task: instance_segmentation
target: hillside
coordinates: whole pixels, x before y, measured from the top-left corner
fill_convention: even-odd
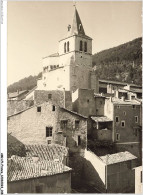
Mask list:
[[[99,78],[104,79],[127,82],[131,83],[132,82],[141,85],[142,83],[142,47],[141,49],[142,42],[142,38],[137,38],[137,39],[110,49],[105,50],[93,55],[93,69],[95,69]],[[36,86],[37,80],[37,79],[41,77],[42,73],[40,73],[36,76],[30,76],[20,80],[20,81],[16,82],[9,86],[8,87],[8,92],[14,92],[18,90],[29,90]]]
[[[26,77],[23,79],[19,80],[19,81],[14,83],[10,85],[9,85],[7,89],[8,93],[16,92],[18,89],[19,91],[26,90],[30,90],[36,86],[37,84],[37,79],[41,77],[42,75],[42,73],[40,73],[36,76],[32,76]]]
[[[93,68],[96,69],[98,75],[100,79],[106,79],[119,81],[132,82],[136,84],[140,84],[141,86],[142,80],[142,46],[141,48],[142,42],[142,38],[138,38],[134,40],[116,47],[106,50],[105,50],[93,55]]]

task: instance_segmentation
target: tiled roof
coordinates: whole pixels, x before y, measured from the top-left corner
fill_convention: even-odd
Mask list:
[[[53,57],[59,57],[59,53],[55,53],[53,54],[52,54],[48,56],[43,57],[44,60],[44,58]]]
[[[109,154],[104,156],[100,156],[100,157],[104,163],[108,165],[122,162],[132,160],[138,158],[129,152],[127,151],[124,152],[121,152],[113,154]]]
[[[51,161],[55,159],[59,159],[60,162],[62,162],[63,158],[68,155],[68,148],[63,146],[57,145],[59,144],[55,144],[53,145],[46,145],[48,146],[42,145],[25,145],[27,156],[27,157],[38,156],[40,160],[44,160]]]
[[[8,159],[8,171],[7,178],[9,182],[12,181],[23,180],[31,178],[35,178],[43,176],[48,176],[61,173],[70,171],[72,169],[64,165],[60,162],[51,161],[41,160],[34,162],[32,158],[24,157],[12,156],[12,158],[10,159]]]
[[[8,93],[8,98],[13,98],[17,97],[22,94],[28,92],[28,90],[24,90],[22,91],[18,91],[20,92],[16,91],[18,92]]]
[[[91,116],[92,117],[90,118],[96,122],[109,122],[114,121],[110,119],[105,116],[101,116],[95,117],[96,116]]]
[[[118,98],[114,97],[112,99],[113,104],[117,104],[130,105],[140,105],[140,102],[136,100],[126,100],[124,101]]]
[[[135,87],[140,87],[142,86],[131,83],[128,83],[116,81],[107,80],[101,79],[99,79],[99,84],[101,82],[102,83],[106,83],[113,84],[117,85],[117,84],[122,85],[126,86],[124,85],[129,85]]]
[[[73,111],[67,109],[67,108],[59,107],[62,109],[72,114],[76,115],[85,119],[89,118],[85,116]]]

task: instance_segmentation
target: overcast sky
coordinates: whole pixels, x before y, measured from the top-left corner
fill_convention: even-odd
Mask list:
[[[42,57],[58,52],[58,41],[66,35],[68,24],[71,24],[73,16],[73,1],[59,2],[40,2],[36,1],[26,2],[14,2],[8,2],[8,50],[8,85],[30,75],[37,75],[42,69]],[[77,2],[76,5],[78,11],[86,34],[87,35],[93,38],[93,54],[105,49],[111,48],[132,40],[136,38],[141,37],[142,33],[141,18],[141,2],[97,2],[91,2]]]

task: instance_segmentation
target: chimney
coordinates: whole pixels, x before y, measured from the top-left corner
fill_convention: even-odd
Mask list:
[[[110,97],[110,102],[112,102],[112,97]]]
[[[39,161],[39,157],[37,156],[32,156],[32,159],[34,163],[38,162]]]
[[[119,91],[117,89],[115,92],[115,97],[118,98],[119,98]]]
[[[125,97],[123,95],[121,98],[122,101],[125,101]]]

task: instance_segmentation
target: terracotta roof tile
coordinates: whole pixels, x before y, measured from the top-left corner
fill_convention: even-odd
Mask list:
[[[127,151],[124,152],[121,152],[113,154],[109,154],[104,156],[100,156],[100,157],[104,163],[108,165],[122,162],[132,160],[138,158],[129,152]]]

